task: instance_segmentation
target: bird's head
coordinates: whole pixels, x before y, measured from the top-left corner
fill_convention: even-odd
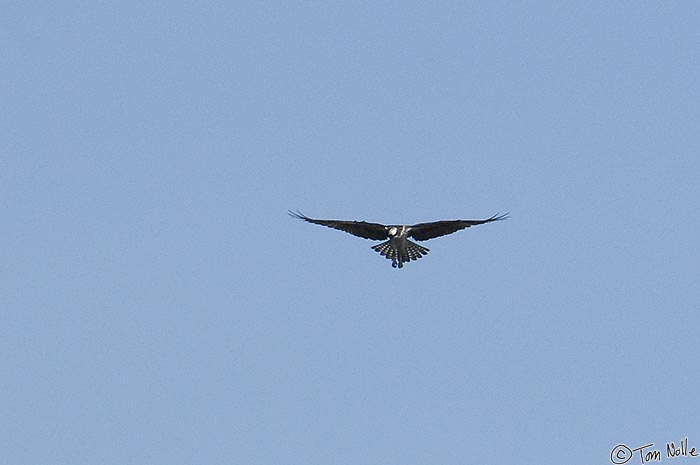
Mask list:
[[[396,236],[398,232],[398,228],[394,227],[390,227],[388,233],[388,234],[390,237],[394,237]]]

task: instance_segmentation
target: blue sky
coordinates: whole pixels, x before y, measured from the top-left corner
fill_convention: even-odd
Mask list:
[[[688,439],[700,448],[700,5],[695,2],[6,2],[0,20],[0,444],[7,464],[609,464],[611,448]],[[291,208],[313,217],[409,223],[511,213],[508,221],[470,229],[426,243],[432,253],[398,271],[369,248],[374,243],[287,217]]]

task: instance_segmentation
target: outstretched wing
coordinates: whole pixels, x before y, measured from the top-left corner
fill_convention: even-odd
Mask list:
[[[383,240],[388,238],[388,228],[384,225],[376,223],[372,223],[361,221],[324,220],[313,219],[306,216],[299,212],[295,212],[289,211],[290,216],[303,220],[310,223],[321,225],[346,232],[362,238],[377,240]]]
[[[469,227],[506,219],[508,218],[508,213],[501,215],[497,214],[485,220],[447,220],[428,223],[421,223],[410,226],[408,236],[412,237],[417,240],[422,241],[450,234]]]

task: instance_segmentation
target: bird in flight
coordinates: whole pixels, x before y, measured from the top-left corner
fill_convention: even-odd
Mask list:
[[[386,225],[361,221],[323,220],[310,218],[298,211],[294,212],[289,210],[290,216],[312,223],[343,231],[365,239],[382,240],[387,240],[370,248],[392,261],[392,267],[402,268],[405,263],[422,258],[430,250],[408,239],[412,238],[418,241],[423,241],[450,234],[469,227],[507,219],[509,214],[497,214],[483,220],[447,220],[409,225]]]

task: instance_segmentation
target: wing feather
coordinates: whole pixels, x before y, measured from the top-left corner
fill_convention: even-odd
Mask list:
[[[502,215],[496,214],[489,218],[482,220],[448,220],[426,223],[421,223],[410,226],[408,236],[412,237],[418,241],[422,241],[450,234],[469,227],[506,219],[508,218],[508,213]]]
[[[388,238],[388,228],[384,225],[376,223],[371,223],[363,221],[324,220],[314,219],[308,217],[304,215],[299,211],[295,212],[289,211],[290,216],[303,220],[310,223],[321,225],[346,232],[366,239],[383,240]]]

